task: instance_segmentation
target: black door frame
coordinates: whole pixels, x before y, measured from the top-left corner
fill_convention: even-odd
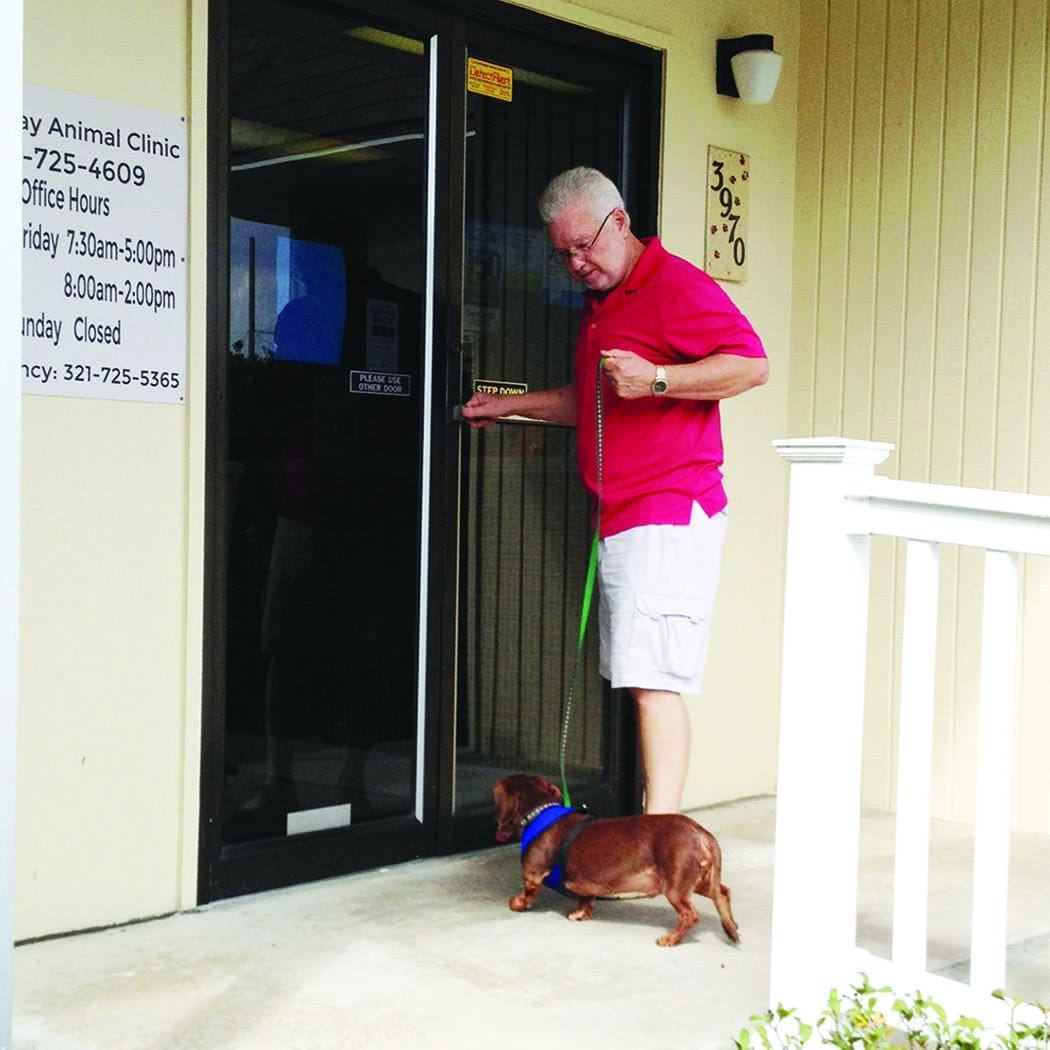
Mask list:
[[[223,847],[218,815],[224,777],[225,677],[225,366],[228,301],[228,152],[229,100],[227,66],[231,0],[213,0],[209,6],[208,251],[208,336],[203,694],[198,883],[199,903],[389,864],[415,857],[475,848],[491,843],[491,815],[452,816],[457,668],[457,622],[467,598],[457,567],[463,564],[465,539],[459,527],[464,432],[450,410],[460,399],[461,276],[463,269],[465,154],[451,144],[465,141],[465,109],[455,85],[465,84],[467,47],[508,48],[525,61],[550,64],[552,54],[623,71],[626,102],[620,147],[622,187],[638,231],[656,232],[662,69],[662,54],[495,0],[447,0],[424,5],[405,0],[320,0],[310,6],[358,11],[417,34],[422,30],[439,38],[432,134],[435,147],[433,257],[433,342],[429,485],[430,513],[427,558],[426,646],[421,673],[425,691],[422,825],[413,817],[392,818],[334,831]],[[620,706],[610,716],[610,765],[616,772],[614,805],[628,806],[637,798],[632,721]]]

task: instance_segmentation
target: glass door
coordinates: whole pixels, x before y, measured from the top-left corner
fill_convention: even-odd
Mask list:
[[[632,796],[633,740],[621,697],[610,695],[598,673],[596,610],[587,633],[581,672],[573,693],[567,731],[565,720],[575,662],[591,535],[589,509],[575,469],[575,428],[506,421],[497,426],[468,432],[463,491],[465,619],[456,723],[454,813],[465,828],[476,813],[481,842],[488,836],[493,783],[506,772],[533,771],[559,783],[562,763],[573,798],[615,811]],[[635,224],[642,234],[652,232],[649,185],[629,160],[647,158],[645,113],[653,117],[642,74],[575,48],[550,44],[540,48],[518,37],[477,30],[467,43],[462,341],[469,357],[463,397],[478,385],[507,389],[543,389],[569,383],[582,296],[563,266],[551,262],[550,247],[537,212],[537,200],[551,177],[576,164],[598,167],[622,186]]]
[[[303,878],[422,852],[420,636],[424,521],[421,515],[427,372],[424,309],[432,170],[428,155],[430,54],[426,25],[403,26],[326,7],[274,0],[244,0],[230,5],[227,206],[228,283],[227,340],[220,378],[225,418],[219,479],[226,527],[220,549],[224,644],[223,767],[210,880],[222,895],[283,880],[278,869],[293,855]]]
[[[576,163],[598,165],[621,184],[640,232],[654,229],[660,63],[655,53],[497,2],[421,4],[403,0],[214,0],[212,17],[212,266],[208,441],[209,524],[199,886],[201,901],[492,843],[491,792],[496,777],[518,768],[558,776],[563,707],[572,670],[589,541],[588,509],[575,474],[574,429],[511,424],[472,433],[453,412],[479,381],[517,382],[540,388],[568,381],[579,299],[560,267],[553,267],[535,203],[549,177]],[[615,809],[631,791],[633,748],[618,704],[598,678],[593,630],[565,748],[570,784]]]

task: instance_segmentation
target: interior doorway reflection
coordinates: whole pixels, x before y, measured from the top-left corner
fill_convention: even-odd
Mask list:
[[[227,363],[227,667],[222,842],[230,845],[414,812],[417,747],[423,252],[425,185],[426,61],[422,42],[399,36],[400,48],[347,36],[345,19],[324,28],[324,16],[269,3],[255,10],[240,4],[232,32],[231,155],[229,182],[229,333]]]

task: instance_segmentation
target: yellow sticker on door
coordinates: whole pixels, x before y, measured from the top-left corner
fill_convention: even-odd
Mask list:
[[[512,101],[513,87],[513,69],[469,57],[467,71],[467,90],[507,102]]]

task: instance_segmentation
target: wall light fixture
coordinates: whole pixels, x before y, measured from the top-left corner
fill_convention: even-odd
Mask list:
[[[774,41],[772,35],[752,34],[747,36],[717,40],[716,69],[716,84],[718,93],[732,97],[738,97],[749,104],[765,104],[772,99],[780,74],[782,63],[782,55],[774,50]]]

